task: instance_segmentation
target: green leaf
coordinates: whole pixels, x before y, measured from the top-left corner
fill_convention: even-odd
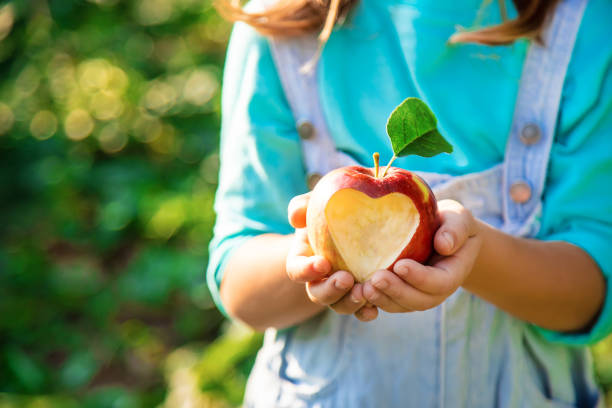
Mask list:
[[[439,133],[437,129],[431,131],[426,133],[404,147],[396,156],[400,157],[412,154],[418,155],[424,157],[432,157],[443,152],[452,153],[453,149],[452,145]]]
[[[437,130],[437,121],[435,116],[428,106],[424,102],[417,98],[406,98],[391,114],[387,123],[387,132],[390,138],[392,146],[395,156],[399,157],[414,154],[426,157],[431,157],[443,152],[451,153],[454,149]]]

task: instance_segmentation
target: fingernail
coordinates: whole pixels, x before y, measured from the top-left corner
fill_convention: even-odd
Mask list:
[[[350,296],[351,303],[352,302],[356,304],[357,304],[361,303],[360,299],[359,301],[355,296]]]
[[[409,268],[406,264],[408,261],[407,259],[403,259],[403,260],[398,261],[398,263],[394,266],[393,271],[396,273],[401,275],[407,273],[407,272]]]
[[[382,279],[380,280],[376,280],[372,282],[375,287],[382,290],[386,289],[388,287],[388,283],[386,280]]]
[[[454,246],[453,238],[451,234],[447,232],[443,232],[442,235],[442,239],[446,242],[449,249],[450,250],[452,250]]]
[[[334,284],[337,289],[340,290],[347,290],[350,288],[350,284],[348,284],[339,280],[336,280]]]

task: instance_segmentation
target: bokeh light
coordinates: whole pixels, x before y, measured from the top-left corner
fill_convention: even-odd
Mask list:
[[[119,1],[120,0],[86,0],[88,1],[95,4],[108,7],[116,5]]]
[[[13,125],[15,119],[12,110],[9,106],[5,104],[0,102],[0,136],[10,131]]]
[[[82,89],[87,92],[105,89],[109,81],[110,68],[110,64],[106,61],[102,59],[94,59],[85,61],[78,66],[78,73],[79,83]]]
[[[65,124],[64,125],[66,134],[71,140],[78,141],[86,138],[94,131],[95,124],[91,116],[87,110],[83,109],[75,109],[68,114],[65,120]]]
[[[167,22],[172,16],[174,9],[174,0],[140,0],[136,2],[135,11],[136,18],[139,23],[143,25],[158,25]]]
[[[124,107],[121,96],[115,91],[101,90],[91,95],[90,107],[95,117],[100,120],[106,121],[118,118],[123,113]]]
[[[151,83],[143,98],[143,106],[158,114],[163,114],[169,111],[176,103],[178,95],[175,89],[169,84],[162,81],[156,81]]]
[[[158,137],[152,140],[149,145],[154,152],[164,155],[175,155],[180,148],[181,141],[182,140],[176,137],[176,130],[172,125],[168,124],[163,124],[161,130],[161,132]]]
[[[162,121],[157,117],[150,114],[143,110],[138,110],[137,117],[133,122],[133,129],[136,139],[145,143],[149,143],[159,138],[162,134],[164,130]]]
[[[38,69],[33,65],[27,65],[21,72],[18,76],[15,84],[16,90],[21,98],[30,97],[38,88],[41,82],[42,76]]]
[[[201,69],[191,72],[185,83],[183,90],[184,99],[188,102],[200,106],[205,104],[210,101],[217,91],[219,87],[219,84],[215,77],[208,71]]]
[[[151,236],[155,237],[168,239],[176,232],[178,228],[182,226],[186,219],[187,215],[187,204],[184,198],[176,197],[163,202],[151,219],[148,226],[148,231]]]
[[[128,137],[126,133],[117,122],[112,122],[103,127],[98,136],[99,144],[102,150],[107,153],[115,153],[119,152],[126,146],[128,141]]]
[[[0,6],[0,41],[6,38],[10,33],[14,23],[15,15],[15,10],[14,5],[10,3]]]
[[[46,110],[42,110],[37,113],[32,119],[30,126],[30,132],[36,139],[43,140],[47,139],[51,137],[56,133],[58,126],[58,122],[56,117],[54,113],[50,111]]]

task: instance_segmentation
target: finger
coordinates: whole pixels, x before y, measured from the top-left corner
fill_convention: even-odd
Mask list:
[[[354,280],[352,275],[345,271],[337,271],[328,278],[323,280],[306,283],[306,289],[310,300],[321,305],[328,306],[338,302],[350,291],[354,284]]]
[[[431,266],[427,265],[423,265],[415,261],[408,259],[404,259],[397,262],[394,266],[394,271],[400,278],[411,286],[425,293],[435,296],[447,296],[454,292],[465,280],[471,271],[481,245],[481,239],[476,236],[467,239],[463,246],[453,255],[437,259]]]
[[[296,257],[288,257],[287,259],[286,268],[287,274],[292,281],[299,283],[304,283],[314,281],[318,281],[328,276],[331,270],[331,266],[325,258],[318,256],[307,257],[305,256],[298,256]]]
[[[364,297],[372,304],[387,312],[392,313],[396,313],[407,312],[410,311],[402,307],[389,298],[388,296],[374,287],[371,282],[366,282],[363,286]]]
[[[471,212],[463,207],[460,203],[452,200],[441,200],[438,204],[438,209],[442,223],[434,237],[434,247],[437,252],[442,255],[452,255],[456,250],[462,246],[466,239],[476,234],[476,226]]]
[[[304,283],[312,281],[316,281],[326,278],[331,272],[331,264],[324,257],[318,256],[288,255],[286,262],[286,273],[291,280],[298,283]]]
[[[295,229],[294,238],[289,253],[290,255],[299,256],[310,256],[314,255],[313,251],[310,245],[306,228]]]
[[[310,192],[305,194],[299,195],[292,198],[288,205],[288,218],[291,225],[295,228],[304,228],[306,225],[306,212],[308,204],[310,197]]]
[[[454,286],[457,286],[462,284],[470,273],[480,250],[482,243],[481,235],[477,235],[467,239],[467,240],[461,248],[451,256],[445,257],[433,264],[432,267],[440,270],[444,270],[455,277]]]
[[[462,274],[457,274],[455,268],[439,268],[439,262],[450,257],[441,258],[434,266],[424,265],[410,259],[404,259],[397,262],[394,266],[393,271],[406,283],[418,290],[427,294],[436,296],[441,295],[447,295],[451,293],[460,285]]]
[[[364,306],[355,313],[356,318],[360,320],[361,321],[366,322],[371,321],[377,318],[378,314],[378,308],[374,306]]]
[[[331,273],[331,265],[326,259],[320,256],[314,256],[311,247],[310,247],[305,229],[297,229],[294,235],[293,241],[286,259],[286,272],[290,279],[296,282],[303,283],[311,281],[320,280],[327,276]]]
[[[331,305],[330,304],[330,308],[336,312],[342,314],[353,314],[366,304],[366,300],[363,295],[363,285],[359,283],[355,283],[351,291],[344,296],[337,302]]]
[[[372,285],[377,289],[386,295],[394,302],[403,308],[409,310],[426,310],[438,305],[446,296],[437,296],[428,294],[417,289],[404,281],[395,273],[385,270],[381,270],[374,273],[370,280]]]

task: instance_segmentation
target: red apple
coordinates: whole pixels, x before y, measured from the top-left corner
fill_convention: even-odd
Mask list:
[[[433,237],[439,225],[436,200],[429,186],[415,174],[399,168],[391,167],[381,177],[377,177],[378,169],[355,166],[350,166],[334,170],[323,177],[312,191],[307,211],[307,228],[309,240],[315,254],[323,256],[330,261],[334,270],[346,270],[352,273],[357,281],[364,282],[377,270],[384,269],[391,270],[399,259],[410,258],[422,263],[428,260],[433,250]]]

